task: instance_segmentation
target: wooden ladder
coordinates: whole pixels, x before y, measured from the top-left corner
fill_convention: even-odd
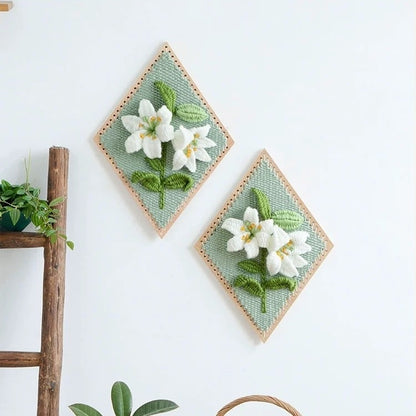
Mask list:
[[[43,234],[26,232],[0,232],[0,249],[17,248],[29,248],[42,247],[44,252],[43,298],[42,309],[41,352],[22,352],[10,351],[0,352],[0,367],[39,367],[37,416],[57,416],[59,412],[59,398],[62,361],[64,295],[65,287],[65,268],[66,244],[61,238],[53,245]],[[65,234],[66,227],[66,204],[69,152],[67,148],[53,147],[49,150],[48,188],[47,197],[49,201],[61,196],[65,196],[65,201],[57,207],[60,211],[60,218],[55,226]]]

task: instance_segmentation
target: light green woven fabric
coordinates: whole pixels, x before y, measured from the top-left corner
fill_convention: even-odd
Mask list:
[[[145,162],[143,150],[129,155],[125,150],[124,143],[130,134],[121,123],[121,116],[128,115],[138,115],[139,103],[141,99],[149,99],[157,110],[164,104],[158,90],[154,85],[154,81],[163,81],[174,89],[177,95],[177,105],[190,103],[204,107],[202,102],[193,90],[189,82],[182,74],[179,68],[167,52],[163,52],[161,56],[154,65],[151,71],[147,74],[140,87],[130,100],[123,108],[119,116],[101,137],[101,143],[109,154],[113,157],[118,168],[130,179],[134,171],[151,171]],[[188,197],[190,191],[186,192],[179,190],[167,190],[164,209],[159,209],[159,194],[145,189],[139,185],[130,183],[148,209],[151,215],[160,228],[166,227],[179,207]],[[181,125],[188,128],[209,124],[211,128],[208,136],[216,143],[215,147],[206,149],[212,159],[210,163],[197,162],[197,171],[191,175],[194,179],[194,188],[200,183],[205,173],[216,160],[226,146],[228,140],[211,117],[203,122],[197,124],[184,122],[173,115],[172,124],[176,129]],[[171,173],[173,156],[173,148],[169,143],[167,157],[167,174]],[[186,168],[179,171],[190,174]]]
[[[325,248],[325,243],[316,232],[302,210],[288,193],[285,187],[267,161],[263,160],[251,176],[245,187],[226,213],[223,218],[243,218],[244,212],[247,206],[257,207],[256,197],[250,189],[254,187],[261,190],[269,197],[272,210],[292,210],[304,216],[305,220],[300,229],[310,234],[307,243],[312,247],[311,251],[302,255],[308,262],[307,266],[299,269],[300,276],[296,278],[299,283],[303,280],[307,272],[314,264]],[[267,313],[261,313],[260,298],[251,295],[239,288],[233,288],[242,305],[261,331],[267,331],[275,321],[291,295],[290,291],[286,289],[267,291]],[[211,236],[205,243],[203,248],[212,261],[220,271],[231,287],[235,277],[242,273],[237,266],[238,262],[247,259],[244,250],[232,253],[226,251],[227,242],[232,236],[229,232],[221,228],[221,222]]]

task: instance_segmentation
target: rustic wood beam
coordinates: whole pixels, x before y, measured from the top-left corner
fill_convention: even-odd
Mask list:
[[[59,238],[53,245],[48,239],[44,251],[44,270],[42,320],[41,349],[42,357],[39,370],[38,397],[38,416],[59,416],[59,401],[63,346],[63,315],[64,309],[65,275],[66,243],[63,239]],[[60,211],[60,217],[55,225],[60,233],[66,234],[66,205],[68,173],[69,150],[64,148],[54,147],[49,150],[48,197],[49,201],[61,196],[65,197],[65,201],[57,206]]]
[[[17,248],[30,248],[43,247],[46,245],[47,239],[45,236],[39,233],[23,232],[0,232],[0,249]]]
[[[38,352],[18,352],[0,351],[0,367],[35,367],[40,365],[41,358],[41,354]]]

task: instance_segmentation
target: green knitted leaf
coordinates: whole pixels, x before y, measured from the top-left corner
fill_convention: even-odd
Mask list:
[[[159,177],[152,173],[138,171],[134,171],[132,175],[131,181],[134,183],[138,183],[142,185],[143,187],[151,191],[155,192],[159,192],[163,189]]]
[[[83,404],[74,404],[69,406],[70,410],[77,416],[103,416],[98,411],[91,407],[87,405]]]
[[[263,272],[263,268],[261,264],[254,260],[243,260],[238,263],[238,266],[243,270],[253,274],[259,274]]]
[[[179,408],[177,404],[169,400],[159,399],[161,400],[156,400],[148,402],[141,406],[134,412],[133,416],[149,416],[161,413],[170,411]]]
[[[265,283],[265,288],[267,289],[276,290],[285,288],[291,291],[295,289],[296,285],[296,281],[293,279],[285,277],[274,277],[270,279],[268,279]]]
[[[158,81],[154,82],[154,84],[157,88],[158,89],[167,108],[173,113],[175,106],[176,96],[176,92],[170,87],[162,81]]]
[[[190,122],[199,122],[204,120],[208,118],[208,115],[204,109],[200,107],[193,104],[184,104],[176,107],[175,112],[176,116],[185,121]]]
[[[287,231],[293,231],[299,228],[302,224],[304,220],[303,216],[293,211],[285,210],[276,211],[272,213],[271,217],[276,225]]]
[[[257,199],[258,207],[259,212],[263,219],[263,220],[270,219],[271,217],[271,209],[269,199],[262,191],[256,188],[252,188],[253,193],[255,194]]]
[[[243,275],[239,275],[238,277],[234,279],[233,286],[235,287],[239,287],[243,289],[247,292],[254,296],[260,297],[264,294],[264,290],[258,281],[252,278]]]
[[[131,392],[128,386],[124,382],[118,381],[113,384],[111,391],[111,399],[114,412],[116,416],[130,416],[132,411],[132,397]]]
[[[145,160],[149,167],[154,170],[160,172],[162,172],[164,169],[163,163],[162,163],[161,159],[156,159],[158,158],[152,159],[145,157]]]
[[[163,183],[164,187],[167,189],[182,189],[183,191],[187,191],[192,187],[194,182],[193,178],[188,175],[181,173],[174,173],[166,178]]]

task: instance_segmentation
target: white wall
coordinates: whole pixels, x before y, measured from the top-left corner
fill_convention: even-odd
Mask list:
[[[415,414],[415,395],[414,174],[414,2],[402,0],[360,0],[196,1],[16,0],[13,12],[0,14],[0,177],[23,182],[23,158],[32,150],[32,183],[46,189],[47,149],[54,144],[71,148],[68,234],[76,243],[76,250],[67,254],[67,291],[65,317],[65,348],[61,398],[62,415],[69,415],[68,404],[85,401],[110,416],[109,388],[115,380],[125,380],[132,388],[135,405],[159,397],[169,398],[181,405],[177,415],[213,415],[223,405],[237,397],[252,393],[273,394],[293,404],[305,415],[406,415]],[[91,139],[103,121],[164,41],[169,42],[233,137],[236,144],[162,241],[155,232]],[[267,148],[336,246],[265,345],[261,342],[192,247],[261,148]],[[0,251],[0,349],[38,349],[42,260],[40,250]],[[0,375],[0,415],[35,414],[36,370],[1,370]],[[283,414],[269,405],[237,408],[231,415]]]

